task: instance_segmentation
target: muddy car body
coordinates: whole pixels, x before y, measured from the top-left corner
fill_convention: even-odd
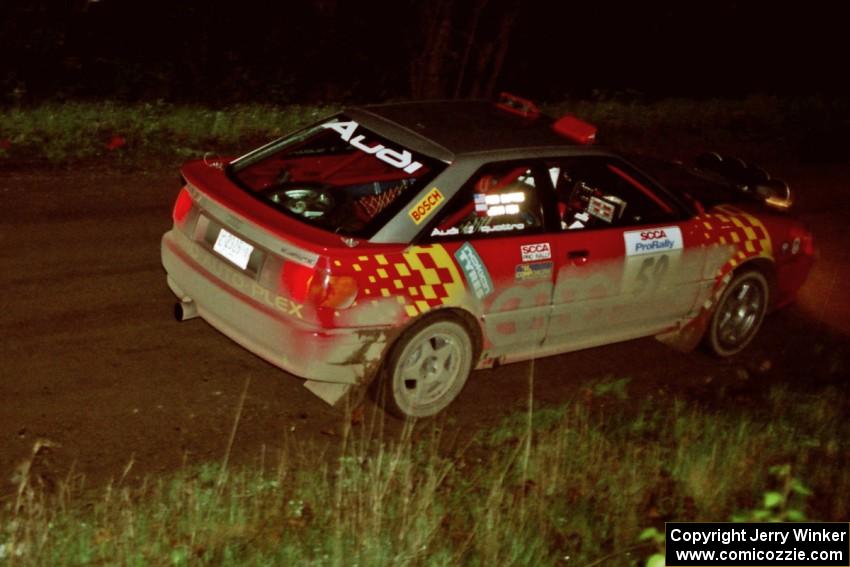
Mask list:
[[[480,101],[403,103],[353,108],[226,163],[189,162],[182,171],[185,182],[174,208],[174,226],[162,239],[162,259],[169,285],[179,299],[175,312],[179,320],[199,316],[244,347],[286,371],[307,379],[307,387],[330,403],[372,382],[392,412],[413,416],[433,415],[455,399],[471,370],[650,335],[689,349],[703,339],[716,354],[732,355],[750,343],[766,311],[791,302],[810,269],[813,252],[810,232],[783,211],[791,202],[763,172],[715,155],[696,168],[667,164],[657,169],[663,178],[671,169],[685,181],[662,184],[641,164],[592,143],[596,129],[570,116],[555,121],[540,114],[530,102],[508,96],[499,104]]]

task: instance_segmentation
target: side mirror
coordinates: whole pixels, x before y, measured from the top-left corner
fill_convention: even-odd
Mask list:
[[[790,188],[786,182],[778,179],[770,179],[765,182],[755,186],[755,191],[758,196],[764,200],[765,204],[779,210],[786,210],[790,208],[793,202]]]

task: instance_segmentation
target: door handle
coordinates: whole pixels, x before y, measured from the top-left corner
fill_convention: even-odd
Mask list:
[[[576,250],[572,250],[567,253],[567,259],[573,263],[573,265],[580,266],[584,265],[588,260],[589,255],[588,250],[584,249],[580,249]]]

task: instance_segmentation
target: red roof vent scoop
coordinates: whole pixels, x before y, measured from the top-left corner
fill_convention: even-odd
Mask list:
[[[596,126],[583,121],[576,117],[568,114],[557,120],[552,126],[557,133],[579,144],[585,145],[589,145],[595,142],[597,130]]]
[[[529,100],[503,91],[500,95],[499,102],[495,104],[499,109],[528,118],[533,119],[537,118],[541,114],[535,103]]]

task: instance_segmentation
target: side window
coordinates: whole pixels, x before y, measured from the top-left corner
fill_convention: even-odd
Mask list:
[[[430,234],[431,239],[441,239],[461,235],[478,235],[539,232],[543,227],[543,215],[533,168],[529,163],[492,163],[478,171],[464,186],[452,201],[451,205],[442,212]]]
[[[669,222],[675,220],[674,210],[653,191],[649,181],[623,162],[600,156],[589,156],[564,159],[546,163],[555,188],[562,229],[569,230],[603,228]]]

